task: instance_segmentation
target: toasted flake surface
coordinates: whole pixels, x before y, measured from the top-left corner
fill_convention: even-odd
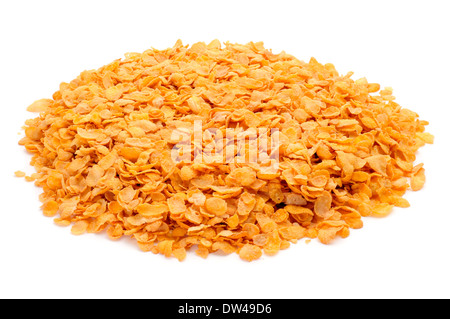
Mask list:
[[[425,169],[423,164],[414,163],[417,150],[426,144],[432,144],[435,138],[424,129],[428,123],[395,102],[391,90],[363,79],[352,80],[351,73],[341,76],[331,64],[322,64],[313,58],[305,63],[284,52],[276,54],[265,48],[262,42],[242,44],[225,43],[215,40],[208,44],[199,42],[188,47],[178,40],[173,47],[163,50],[150,49],[141,53],[131,53],[96,70],[85,71],[68,83],[62,83],[52,98],[40,99],[28,106],[27,111],[40,113],[38,117],[25,121],[25,137],[18,142],[31,154],[36,173],[28,176],[18,170],[15,174],[43,188],[41,211],[58,225],[70,226],[74,235],[106,231],[111,240],[130,235],[141,249],[183,261],[193,246],[198,256],[205,258],[211,253],[227,254],[236,253],[245,261],[253,261],[265,254],[274,255],[302,238],[315,239],[328,245],[337,237],[348,237],[350,230],[363,227],[362,217],[385,217],[396,207],[409,207],[409,202],[402,196],[409,190],[417,191],[425,187]],[[267,150],[264,157],[252,145]],[[201,123],[200,131],[195,131],[195,123]],[[232,144],[226,138],[231,131]]]

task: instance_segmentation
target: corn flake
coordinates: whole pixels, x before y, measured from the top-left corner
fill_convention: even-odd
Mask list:
[[[415,163],[415,154],[420,147],[434,142],[434,137],[425,131],[426,121],[420,120],[417,114],[396,104],[392,88],[385,88],[364,78],[353,80],[350,73],[342,77],[332,64],[322,64],[312,57],[307,63],[283,52],[276,54],[265,48],[262,42],[251,42],[244,45],[214,40],[208,44],[200,42],[189,46],[177,41],[173,47],[163,50],[150,49],[140,53],[131,53],[96,70],[84,71],[73,81],[62,83],[50,99],[40,99],[28,106],[27,111],[39,113],[38,117],[25,121],[25,136],[18,142],[33,156],[31,162],[37,172],[28,176],[19,170],[14,174],[43,188],[41,208],[45,216],[53,217],[57,225],[72,226],[71,232],[76,235],[105,231],[113,241],[127,235],[133,238],[141,250],[184,260],[190,248],[197,246],[196,255],[205,258],[214,251],[223,254],[237,253],[242,260],[253,261],[265,254],[274,255],[302,238],[315,239],[329,245],[336,237],[347,238],[351,230],[363,227],[362,217],[385,217],[396,207],[409,207],[409,203],[403,196],[408,189],[418,191],[425,186],[425,167]]]

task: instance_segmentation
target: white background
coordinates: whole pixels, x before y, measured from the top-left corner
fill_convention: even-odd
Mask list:
[[[450,215],[449,172],[450,168],[449,133],[450,122],[449,1],[193,1],[2,1],[0,5],[0,62],[1,155],[0,260],[0,297],[5,298],[450,298]],[[214,39],[233,42],[262,41],[275,52],[285,51],[306,62],[312,56],[322,63],[333,63],[342,75],[354,70],[354,79],[365,76],[369,81],[393,88],[398,103],[418,113],[421,118],[430,122],[428,131],[435,135],[435,144],[424,146],[417,158],[425,163],[427,182],[423,190],[405,195],[412,205],[409,209],[396,208],[389,217],[381,219],[366,219],[362,229],[352,231],[349,237],[326,246],[314,240],[308,245],[302,241],[273,257],[264,257],[252,263],[242,262],[237,255],[209,257],[205,260],[192,253],[183,262],[140,251],[133,241],[125,239],[114,242],[99,234],[72,236],[69,228],[56,226],[51,219],[40,214],[38,195],[41,189],[14,176],[16,170],[34,172],[28,164],[30,156],[17,144],[24,120],[35,116],[24,111],[34,100],[51,97],[62,81],[70,81],[83,70],[97,68],[123,56],[127,52],[141,52],[152,47],[162,49],[170,47],[180,38],[185,45],[201,41],[208,42]]]

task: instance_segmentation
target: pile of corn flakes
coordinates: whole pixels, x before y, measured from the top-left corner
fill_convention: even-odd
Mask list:
[[[132,53],[96,70],[85,71],[69,83],[62,83],[52,98],[38,100],[28,107],[28,111],[40,113],[38,117],[26,121],[25,136],[20,142],[33,156],[31,162],[37,172],[25,178],[43,189],[40,198],[44,215],[54,217],[57,225],[70,226],[74,235],[106,231],[111,240],[130,235],[142,250],[183,259],[192,247],[201,258],[218,251],[222,254],[237,253],[244,261],[259,259],[263,254],[272,255],[303,238],[316,238],[326,245],[337,236],[348,237],[349,230],[363,227],[362,216],[387,216],[394,207],[409,207],[408,201],[402,197],[408,189],[420,190],[425,182],[423,164],[414,165],[416,151],[426,143],[433,143],[433,136],[423,131],[428,122],[419,119],[417,114],[396,104],[390,88],[383,89],[365,79],[353,80],[351,72],[341,77],[332,64],[320,64],[313,57],[307,64],[284,52],[274,54],[260,43],[236,44],[214,41],[208,44],[201,42],[188,46],[179,41],[171,48],[164,50],[151,49],[141,53]],[[239,147],[224,161],[208,160],[208,147],[217,146],[217,134],[211,134],[211,128],[223,133],[230,128],[239,133],[251,129],[264,129],[277,134],[278,145],[269,145],[269,154],[277,154],[276,164],[271,157],[257,161],[244,160],[252,156],[252,147]],[[181,139],[173,137],[176,130],[191,141],[194,122],[201,123],[202,141],[190,149],[203,151],[202,161],[177,160],[174,150]],[[261,143],[256,136],[252,142]]]

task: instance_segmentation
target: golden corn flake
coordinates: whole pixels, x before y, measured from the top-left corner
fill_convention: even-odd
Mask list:
[[[411,178],[411,187],[413,191],[417,191],[421,189],[422,189],[425,183],[425,169],[421,167],[417,172],[413,173],[412,177]]]
[[[81,220],[74,223],[71,229],[71,233],[75,235],[80,235],[86,232],[87,228],[88,228],[89,222],[85,220]]]
[[[219,216],[225,214],[227,211],[227,202],[224,200],[220,198],[211,197],[205,200],[205,206],[208,212],[212,213]]]
[[[262,256],[262,252],[261,248],[255,245],[250,244],[246,244],[239,249],[239,254],[240,258],[246,261],[252,261],[258,259]]]
[[[30,105],[27,107],[27,111],[31,112],[35,112],[39,113],[45,111],[52,105],[54,101],[50,99],[41,99],[34,102]]]
[[[313,58],[307,63],[283,52],[276,54],[265,48],[261,42],[242,44],[223,43],[215,40],[208,44],[197,43],[189,47],[180,41],[166,50],[149,49],[141,53],[131,53],[96,70],[83,71],[74,81],[63,83],[51,98],[41,99],[28,106],[27,111],[40,113],[38,117],[25,121],[25,137],[18,143],[34,156],[31,161],[37,172],[28,176],[19,170],[14,174],[43,188],[41,208],[45,216],[53,217],[56,224],[63,226],[72,225],[71,232],[76,235],[105,231],[112,240],[127,236],[133,237],[140,249],[184,261],[189,250],[195,246],[197,256],[205,258],[211,253],[226,254],[237,253],[242,260],[253,261],[265,254],[274,255],[305,237],[307,243],[314,238],[327,245],[337,237],[347,238],[351,230],[363,227],[362,217],[385,217],[396,207],[409,207],[409,203],[403,196],[407,190],[419,191],[426,184],[423,164],[414,164],[415,154],[420,147],[434,142],[434,137],[425,131],[426,121],[420,120],[417,114],[396,104],[391,87],[381,89],[381,85],[338,73],[332,64],[321,64]]]
[[[159,216],[169,211],[169,207],[165,203],[159,202],[155,202],[151,204],[145,203],[137,205],[136,208],[136,212],[145,217]]]
[[[17,171],[14,173],[16,177],[25,177],[26,175],[26,173],[22,171]]]

